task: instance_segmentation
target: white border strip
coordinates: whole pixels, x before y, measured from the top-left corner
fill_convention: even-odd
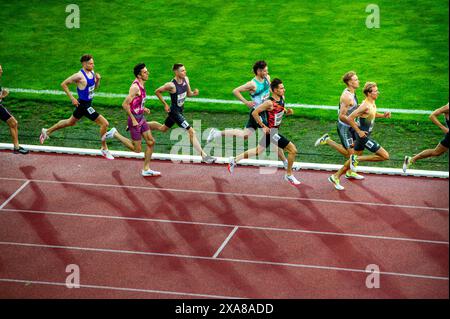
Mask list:
[[[18,88],[8,88],[9,92],[20,93],[36,94],[55,95],[65,95],[65,92],[56,90],[41,90]],[[227,104],[242,105],[241,101],[235,100],[212,99],[206,98],[189,98],[189,101],[199,103]],[[387,112],[409,114],[430,114],[433,112],[430,110],[398,109],[399,108],[379,108],[378,110],[382,112]],[[317,109],[327,110],[338,111],[338,106],[318,105],[312,105],[296,103],[287,103],[286,106],[294,108],[298,108]],[[94,96],[105,98],[125,98],[126,94],[109,93],[99,92]],[[155,96],[147,96],[147,99],[152,100],[156,100],[159,99]],[[171,98],[166,96],[163,99],[168,100]],[[72,92],[73,96],[77,93]]]
[[[426,177],[449,178],[449,172],[443,171],[415,170],[408,170],[407,173],[403,173],[402,169],[375,167],[358,166],[358,172],[365,173],[422,177]],[[89,149],[62,147],[33,145],[21,145],[27,149],[36,152],[44,152],[83,155],[101,156],[101,151],[98,149]],[[186,162],[201,163],[201,156],[182,155],[159,153],[153,153],[152,159],[157,160],[170,160],[174,162]],[[315,170],[336,171],[342,167],[342,165],[295,162],[294,165],[306,170]],[[239,165],[250,166],[265,166],[282,168],[284,164],[280,161],[250,159],[246,159],[239,162]],[[138,153],[123,151],[110,151],[114,157],[119,157],[144,159],[144,152]],[[9,143],[0,143],[0,149],[13,150],[13,144]],[[225,164],[229,162],[229,158],[218,157],[216,164]]]
[[[212,295],[204,294],[188,293],[168,291],[153,290],[145,289],[131,288],[115,287],[94,285],[90,285],[80,284],[80,288],[100,289],[105,290],[111,290],[133,292],[138,292],[160,294],[196,297],[224,299],[244,299],[240,297],[235,297]],[[18,279],[0,278],[0,282],[13,283],[31,284],[40,285],[48,285],[68,287],[66,283],[39,281],[28,280]]]

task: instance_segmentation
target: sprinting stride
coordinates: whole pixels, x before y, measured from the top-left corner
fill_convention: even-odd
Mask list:
[[[391,118],[391,112],[377,113],[375,102],[379,95],[377,84],[373,82],[367,82],[363,88],[363,92],[366,98],[361,105],[348,116],[347,121],[356,132],[356,140],[354,150],[356,154],[352,154],[341,169],[336,173],[330,176],[328,179],[334,186],[338,190],[344,190],[344,187],[340,183],[340,177],[351,168],[355,172],[357,165],[361,162],[367,161],[372,162],[389,160],[389,153],[378,143],[370,137],[372,133],[376,118]],[[363,156],[357,156],[363,153],[364,148],[375,154]],[[359,117],[359,124],[354,120]]]
[[[143,137],[147,146],[145,151],[144,166],[141,175],[145,177],[150,176],[158,176],[162,173],[150,169],[150,163],[155,142],[145,118],[144,114],[150,114],[150,110],[144,106],[146,97],[145,83],[149,77],[149,72],[144,63],[140,63],[135,66],[133,71],[136,78],[133,82],[129,90],[129,92],[122,105],[128,116],[128,125],[132,141],[121,135],[116,128],[113,128],[102,137],[102,141],[113,138],[118,140],[132,151],[140,153],[142,149],[142,145],[141,141]]]
[[[9,91],[6,89],[2,89],[0,84],[0,119],[5,122],[9,126],[10,133],[14,147],[13,148],[13,154],[22,154],[24,155],[30,152],[19,145],[18,136],[18,122],[12,114],[4,107],[2,103],[4,98],[9,95]],[[2,77],[3,71],[1,64],[0,67],[0,78]]]
[[[433,111],[429,117],[431,121],[439,127],[445,134],[444,138],[442,139],[434,149],[427,149],[417,154],[412,157],[408,156],[405,156],[403,166],[403,172],[407,173],[406,172],[408,168],[412,165],[418,160],[420,160],[431,157],[435,157],[440,156],[447,152],[448,152],[450,144],[449,129],[450,125],[449,112],[449,102],[447,104]],[[441,123],[437,117],[444,114],[446,126]]]
[[[354,153],[354,149],[353,149],[356,138],[356,134],[354,130],[347,121],[347,117],[358,107],[358,100],[355,92],[358,87],[359,89],[359,80],[357,75],[354,71],[350,71],[343,75],[342,81],[346,84],[346,88],[342,93],[340,98],[337,128],[338,135],[342,145],[338,144],[330,138],[328,133],[319,138],[315,143],[315,146],[324,145],[328,145],[336,150],[348,159]],[[350,169],[346,171],[345,178],[364,179],[364,177],[358,174]],[[354,121],[358,121],[357,117]]]
[[[284,114],[289,115],[293,115],[293,110],[291,109],[286,110],[284,97],[285,91],[284,85],[280,79],[275,78],[271,83],[272,96],[266,101],[257,107],[252,113],[253,118],[262,129],[265,134],[257,147],[249,150],[235,157],[231,157],[228,166],[229,173],[233,173],[236,166],[239,161],[261,154],[271,143],[288,152],[288,164],[286,173],[284,179],[293,185],[299,185],[300,183],[293,174],[293,166],[297,153],[297,149],[294,144],[282,135],[278,133],[278,128],[281,124]],[[260,116],[262,112],[267,112],[267,126],[262,120]]]
[[[183,113],[184,109],[184,104],[186,97],[198,96],[199,90],[197,89],[191,90],[189,79],[186,75],[186,70],[183,64],[174,64],[172,69],[175,75],[173,80],[156,89],[155,94],[164,106],[165,110],[168,114],[164,124],[153,121],[148,123],[152,131],[153,130],[157,130],[162,132],[166,132],[176,124],[181,128],[185,129],[194,148],[201,156],[203,162],[210,164],[215,162],[216,158],[208,155],[204,152],[196,136],[195,131],[186,120]],[[170,93],[171,103],[170,107],[165,101],[162,95],[165,91]]]
[[[75,108],[74,112],[69,119],[62,120],[57,123],[48,129],[42,127],[40,138],[40,143],[43,144],[50,136],[53,132],[70,126],[74,126],[83,116],[85,116],[100,126],[100,138],[108,131],[109,122],[92,107],[92,103],[94,95],[94,91],[99,87],[101,78],[100,74],[94,72],[94,61],[92,55],[87,54],[82,56],[80,60],[82,67],[78,72],[65,79],[61,84],[64,91],[71,101]],[[114,158],[109,151],[106,142],[102,141],[101,153],[107,160],[113,160]],[[69,84],[76,84],[77,88],[78,99],[75,99],[68,87]]]

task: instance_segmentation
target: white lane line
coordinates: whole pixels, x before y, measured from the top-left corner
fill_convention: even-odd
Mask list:
[[[13,209],[2,209],[2,213],[18,213],[16,212],[25,213],[51,215],[61,216],[106,219],[140,221],[147,222],[166,223],[181,224],[207,226],[214,227],[229,227],[254,230],[289,232],[310,234],[325,235],[339,236],[387,240],[413,242],[449,245],[448,241],[431,240],[401,237],[394,237],[374,235],[343,233],[320,231],[272,227],[260,226],[242,225],[226,224],[175,220],[156,219],[148,218],[129,217],[81,213],[61,212],[39,211],[35,210]]]
[[[400,208],[442,211],[448,212],[449,208],[423,206],[387,204],[383,203],[363,202],[352,201],[332,200],[313,198],[294,197],[252,194],[227,192],[220,192],[200,190],[177,189],[139,186],[122,185],[91,183],[79,182],[57,181],[47,180],[31,179],[30,182],[53,184],[74,185],[98,187],[123,188],[148,190],[151,191],[160,191],[171,192],[188,193],[210,195],[232,196],[237,197],[246,197],[281,200],[291,200],[326,203],[350,205],[357,205],[381,207],[387,207]],[[9,178],[0,178],[8,180]]]
[[[160,253],[137,251],[96,248],[87,247],[65,246],[38,244],[27,243],[7,242],[0,242],[0,245],[41,248],[74,250],[97,252],[116,253],[121,254],[140,255],[155,256],[170,257],[188,259],[219,261],[242,263],[256,264],[274,266],[279,266],[303,268],[326,270],[341,271],[363,273],[367,273],[365,269],[342,268],[340,267],[324,266],[300,264],[284,263],[280,262],[258,261],[241,259],[223,258],[219,257],[215,258],[210,257],[176,254]],[[448,277],[415,274],[391,272],[383,272],[381,270],[379,274],[385,275],[409,277],[415,278],[439,280],[449,280]]]
[[[235,226],[228,236],[216,252],[213,256],[212,258],[217,258],[218,256],[222,251],[231,239],[238,229],[240,227],[236,226]]]
[[[199,297],[211,298],[224,299],[244,299],[246,298],[215,295],[206,294],[202,294],[183,292],[166,291],[145,289],[132,288],[116,287],[106,286],[92,285],[80,284],[80,288],[85,288],[106,290],[121,291],[133,292],[152,293],[161,294],[182,296]],[[66,283],[51,282],[43,281],[39,281],[19,279],[0,278],[0,282],[29,284],[42,285],[62,286],[66,287]]]
[[[41,94],[50,95],[65,95],[65,92],[56,90],[40,90],[20,88],[8,88],[9,91],[15,93]],[[188,101],[199,103],[229,104],[242,105],[242,102],[235,100],[213,99],[209,98],[188,98]],[[320,105],[313,105],[297,103],[287,103],[286,106],[288,107],[299,108],[316,109],[336,111],[338,110],[338,106]],[[389,108],[380,108],[379,111],[382,112],[403,113],[406,114],[430,114],[433,112],[430,110],[424,110]],[[103,92],[97,92],[94,96],[105,98],[125,98],[126,94],[109,93]],[[157,100],[158,98],[152,95],[153,96],[147,96],[147,99],[152,100]],[[164,99],[169,101],[170,97],[166,96],[165,95]],[[76,92],[72,92],[73,95],[76,95]]]
[[[24,184],[22,184],[20,188],[15,191],[1,206],[0,204],[0,209],[2,209],[16,196],[30,183],[30,180],[26,180]]]

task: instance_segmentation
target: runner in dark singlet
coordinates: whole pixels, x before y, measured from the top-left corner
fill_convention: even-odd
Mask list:
[[[12,139],[13,145],[13,153],[16,154],[24,154],[24,155],[30,152],[19,145],[18,136],[18,122],[15,118],[3,105],[3,99],[9,95],[9,91],[2,88],[0,83],[0,119],[5,122],[9,126],[10,134]],[[2,77],[3,71],[1,64],[0,67],[0,78]]]
[[[186,97],[197,96],[199,93],[198,88],[192,91],[190,85],[188,77],[186,75],[186,70],[183,64],[174,64],[173,69],[176,77],[171,81],[166,83],[154,92],[164,106],[165,110],[168,114],[164,124],[153,121],[148,123],[152,131],[153,130],[157,130],[162,132],[166,132],[176,124],[187,131],[191,143],[196,151],[201,155],[203,162],[208,163],[215,163],[216,158],[208,155],[204,152],[195,134],[194,130],[186,120],[183,114],[184,108],[184,104]],[[170,92],[171,104],[170,107],[165,101],[162,95],[165,92]]]
[[[336,174],[330,176],[328,179],[338,190],[342,190],[345,188],[340,185],[340,178],[350,167],[354,172],[359,162],[369,161],[370,162],[389,160],[389,154],[382,146],[370,137],[373,129],[376,118],[391,118],[391,112],[385,112],[384,114],[376,112],[376,106],[375,102],[378,97],[379,93],[376,82],[367,82],[364,87],[363,91],[366,98],[361,105],[348,116],[347,121],[356,132],[356,139],[354,149],[356,154],[352,154],[350,158]],[[366,149],[375,154],[364,156],[360,156],[365,148]],[[359,117],[359,124],[354,120]]]
[[[265,134],[256,148],[247,151],[239,155],[235,158],[231,157],[228,166],[229,173],[233,173],[234,169],[239,161],[259,155],[271,144],[273,144],[282,149],[288,152],[288,162],[287,171],[284,179],[293,185],[298,185],[301,183],[293,176],[293,164],[297,154],[297,149],[295,145],[282,135],[278,133],[278,128],[280,127],[284,114],[290,115],[294,112],[285,109],[284,95],[285,91],[284,85],[280,79],[275,78],[271,83],[272,97],[260,105],[253,111],[252,115],[256,122],[263,130]],[[267,126],[262,120],[260,116],[261,112],[266,112],[267,116]]]
[[[100,84],[100,74],[94,72],[94,61],[92,56],[88,54],[82,56],[80,60],[82,64],[82,69],[65,80],[61,84],[63,89],[72,102],[72,104],[76,107],[72,115],[69,119],[59,121],[58,123],[47,129],[42,127],[40,138],[40,143],[43,144],[50,136],[53,132],[70,126],[74,126],[83,116],[85,116],[100,126],[100,136],[102,137],[107,131],[109,124],[107,120],[92,107],[92,103],[94,95],[94,90],[98,88]],[[102,141],[101,153],[106,159],[113,160],[114,158],[110,153],[107,146],[106,141]],[[78,99],[75,99],[67,86],[73,83],[77,85]]]
[[[448,152],[450,146],[449,129],[450,125],[449,112],[449,103],[436,110],[431,113],[430,117],[431,121],[437,125],[445,134],[444,138],[440,142],[434,149],[427,149],[412,157],[406,156],[405,157],[403,165],[403,171],[406,172],[406,170],[418,160],[421,160],[426,158],[439,156],[447,152]],[[446,126],[445,126],[438,120],[438,116],[442,114],[445,118]]]

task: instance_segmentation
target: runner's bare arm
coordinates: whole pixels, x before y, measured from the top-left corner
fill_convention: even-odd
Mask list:
[[[246,105],[250,108],[254,107],[255,106],[255,102],[246,100],[243,96],[242,93],[243,92],[249,92],[254,91],[256,90],[256,86],[254,82],[252,81],[250,81],[234,89],[233,92],[234,96],[239,99],[242,103]]]
[[[356,124],[355,119],[359,117],[365,113],[368,109],[368,107],[364,101],[360,106],[356,109],[347,117],[346,116],[346,121],[355,131],[358,135],[362,138],[367,136],[368,132],[363,131],[359,128],[357,122]]]
[[[122,105],[128,116],[130,116],[131,119],[134,127],[138,125],[138,123],[134,116],[131,112],[130,106],[133,99],[138,96],[140,91],[138,86],[136,85],[138,84],[132,84],[130,88],[129,93],[125,99]]]
[[[168,113],[170,111],[170,107],[169,106],[164,99],[162,95],[163,92],[169,92],[173,93],[174,89],[176,91],[175,85],[171,82],[167,82],[162,86],[155,90],[155,94],[164,106],[165,110]]]
[[[442,114],[449,113],[449,105],[448,103],[440,108],[439,108],[432,112],[432,113],[429,117],[431,121],[439,127],[444,133],[448,133],[449,129],[440,122],[437,117]]]
[[[101,75],[99,73],[95,73],[95,89],[97,89],[100,85]]]
[[[81,80],[81,76],[80,72],[78,72],[65,79],[61,84],[61,86],[66,94],[70,99],[74,105],[78,106],[80,104],[79,103],[73,96],[68,87],[69,84],[77,83]]]
[[[258,106],[252,113],[252,115],[255,120],[259,125],[261,127],[262,127],[265,133],[268,133],[270,129],[263,123],[259,114],[262,112],[269,110],[273,105],[271,101],[269,100],[268,100]]]
[[[199,91],[198,89],[194,89],[194,91],[192,91],[190,85],[188,77],[184,78],[186,79],[187,87],[187,95],[188,97],[197,96],[199,95]]]
[[[351,124],[347,122],[347,117],[346,115],[350,106],[352,102],[352,101],[349,95],[347,94],[346,94],[341,97],[340,102],[339,116],[339,120],[349,125]]]

